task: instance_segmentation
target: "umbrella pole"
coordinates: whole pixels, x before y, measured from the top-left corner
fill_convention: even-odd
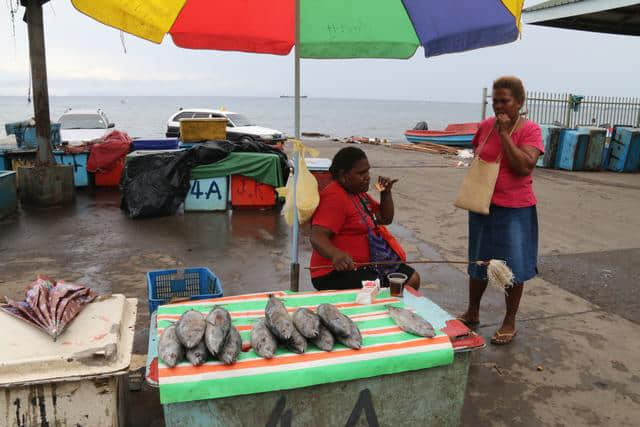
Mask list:
[[[290,275],[290,290],[296,292],[299,290],[299,272],[298,251],[299,229],[299,224],[297,204],[297,188],[300,154],[295,151],[294,158],[294,171],[293,198],[294,216],[293,220],[292,259]],[[295,138],[300,140],[300,56],[299,52],[300,30],[300,0],[295,0],[295,55],[294,59],[295,77],[294,125],[295,129]]]

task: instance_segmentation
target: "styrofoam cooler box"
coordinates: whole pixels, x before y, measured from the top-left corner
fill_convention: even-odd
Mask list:
[[[584,170],[591,171],[599,171],[602,167],[606,137],[607,130],[603,128],[593,127],[579,127],[577,131],[589,135],[589,140],[584,165]]]
[[[88,160],[88,153],[82,153],[66,154],[61,151],[55,151],[54,156],[57,162],[61,164],[73,166],[74,174],[74,183],[76,187],[83,187],[89,185],[89,175],[86,168]]]
[[[564,129],[560,134],[556,166],[557,168],[572,171],[579,171],[584,169],[589,139],[589,135],[580,132],[576,130],[572,130]]]
[[[177,138],[164,138],[160,139],[134,139],[132,142],[132,151],[143,150],[168,150],[177,149],[179,145],[179,142]]]
[[[224,177],[190,180],[190,189],[185,200],[185,211],[219,211],[227,209],[228,189],[228,177]]]
[[[330,174],[329,170],[331,163],[331,159],[325,158],[305,158],[305,162],[308,169],[311,173],[316,179],[318,183],[318,191],[320,191],[326,187],[332,180],[331,172]]]
[[[537,161],[536,166],[546,168],[554,168],[556,163],[560,133],[563,128],[553,125],[540,125],[545,152],[544,155],[540,156]]]
[[[635,172],[640,170],[640,128],[618,127],[615,131],[614,136],[610,143],[610,157],[607,169],[618,172]]]

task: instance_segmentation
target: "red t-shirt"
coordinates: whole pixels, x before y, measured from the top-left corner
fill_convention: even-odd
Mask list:
[[[320,226],[332,231],[334,235],[331,240],[333,245],[343,251],[348,253],[356,263],[369,262],[368,228],[364,221],[366,217],[369,227],[373,230],[375,226],[370,216],[366,214],[357,196],[364,200],[368,207],[369,211],[375,214],[379,211],[379,203],[374,200],[365,192],[358,195],[348,193],[337,181],[333,181],[320,192],[320,201],[311,221],[312,225]],[[314,249],[312,253],[310,264],[311,267],[326,265],[332,265],[332,260],[323,257]],[[311,277],[315,278],[329,274],[334,268],[311,270]]]
[[[537,201],[533,189],[533,180],[531,175],[523,176],[514,173],[505,155],[503,155],[492,199],[492,203],[498,206],[514,208],[528,207],[536,205]],[[479,154],[484,161],[495,161],[502,151],[502,147],[498,131],[494,129],[495,117],[483,120],[473,139],[472,143],[476,148],[489,136]],[[525,120],[519,129],[515,130],[511,136],[514,143],[519,147],[526,145],[532,146],[544,153],[541,130],[538,124],[530,120]]]

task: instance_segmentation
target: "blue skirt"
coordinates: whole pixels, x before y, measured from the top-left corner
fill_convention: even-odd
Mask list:
[[[521,208],[508,208],[491,205],[489,215],[483,215],[469,212],[469,248],[468,255],[470,261],[495,259],[504,260],[515,275],[515,283],[522,283],[536,276],[538,272],[537,267],[538,241],[538,223],[536,206]],[[487,268],[471,264],[468,268],[468,273],[471,278],[481,280],[487,280]]]

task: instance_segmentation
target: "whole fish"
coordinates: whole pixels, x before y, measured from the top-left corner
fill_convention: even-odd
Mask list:
[[[319,328],[319,332],[318,337],[310,341],[320,349],[326,351],[332,351],[335,341],[335,340],[328,328],[321,324]]]
[[[158,344],[158,355],[168,367],[174,367],[184,358],[184,350],[177,337],[175,324],[173,324],[165,329],[160,337]]]
[[[290,339],[285,343],[288,349],[295,353],[300,354],[304,353],[307,348],[307,341],[303,335],[295,328],[294,328]]]
[[[279,339],[283,341],[287,341],[290,339],[294,329],[293,321],[282,301],[277,298],[272,294],[270,294],[268,302],[265,311],[266,324],[274,335]]]
[[[228,365],[235,363],[240,352],[242,347],[242,340],[240,335],[235,326],[231,325],[227,338],[223,346],[219,355],[218,354],[219,360]]]
[[[267,359],[272,359],[277,348],[277,340],[266,325],[266,318],[260,318],[253,326],[250,335],[251,346],[256,353],[260,356]]]
[[[358,350],[362,347],[362,337],[358,327],[348,316],[347,318],[350,324],[350,328],[351,330],[349,336],[343,337],[338,336],[337,340],[344,345],[350,348]]]
[[[194,366],[198,366],[204,364],[208,357],[208,351],[205,343],[202,339],[196,346],[189,349],[187,349],[186,356],[187,360]]]
[[[205,318],[202,313],[194,310],[188,310],[182,314],[176,325],[176,334],[179,341],[187,348],[192,348],[198,345],[202,341],[205,331],[206,325]]]
[[[410,311],[405,309],[387,305],[390,315],[396,324],[404,331],[416,335],[424,337],[431,338],[435,336],[435,331],[432,325],[427,321],[421,317]]]
[[[215,304],[206,317],[206,327],[204,336],[206,347],[212,355],[217,356],[220,352],[226,339],[231,326],[231,317],[228,311],[224,308]]]
[[[348,337],[351,332],[351,324],[347,316],[343,314],[334,306],[330,304],[320,304],[317,308],[317,312],[323,324],[337,337]]]
[[[313,339],[317,337],[319,333],[320,323],[320,319],[318,315],[312,311],[306,308],[299,308],[294,313],[292,317],[295,328],[297,329],[302,336],[308,339]]]

